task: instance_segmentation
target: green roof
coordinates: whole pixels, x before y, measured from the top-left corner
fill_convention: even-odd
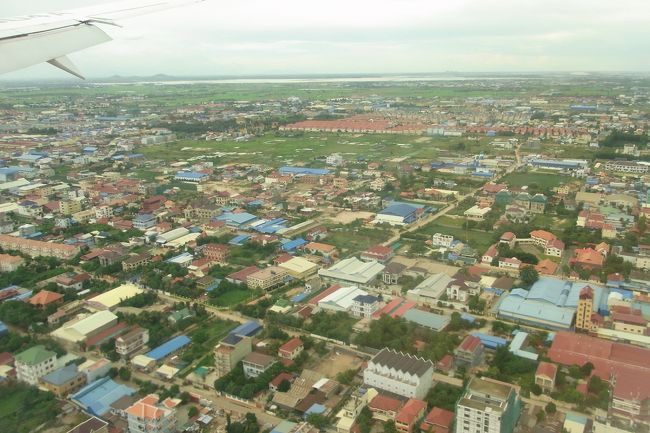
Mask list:
[[[23,364],[32,365],[36,365],[56,355],[56,353],[52,351],[47,350],[43,345],[36,345],[16,355],[15,360]]]

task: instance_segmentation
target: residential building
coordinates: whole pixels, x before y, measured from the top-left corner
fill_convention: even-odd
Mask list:
[[[38,308],[45,308],[50,305],[54,305],[63,302],[64,295],[59,293],[53,292],[46,290],[42,290],[39,292],[30,298],[29,298],[28,302],[32,305]]]
[[[486,215],[491,211],[491,207],[482,207],[475,205],[470,208],[466,210],[463,214],[467,219],[476,221],[480,221],[484,220]]]
[[[482,256],[481,261],[482,263],[487,265],[491,265],[494,260],[494,259],[498,257],[498,251],[496,245],[491,245],[485,252]]]
[[[397,284],[400,278],[408,267],[405,265],[394,261],[387,264],[383,271],[382,278],[384,284],[391,285]]]
[[[8,235],[0,235],[0,248],[7,250],[14,250],[19,251],[32,257],[43,256],[55,257],[61,259],[68,260],[76,256],[80,251],[80,247],[71,245],[27,239]]]
[[[231,333],[224,338],[214,349],[215,365],[216,372],[219,377],[223,376],[230,372],[235,366],[239,362],[247,355],[252,352],[252,341],[250,337],[244,337]]]
[[[351,310],[352,316],[358,317],[367,318],[372,316],[374,312],[378,310],[380,302],[380,298],[370,295],[357,295],[353,300]]]
[[[456,433],[474,433],[478,432],[499,433],[513,433],[521,412],[521,403],[518,388],[510,384],[486,378],[472,377],[456,405]]]
[[[570,265],[579,267],[586,270],[596,270],[602,268],[604,262],[604,258],[602,254],[597,251],[591,248],[579,248],[574,251],[574,257],[570,259],[569,263]]]
[[[23,382],[36,386],[40,378],[53,371],[57,366],[57,356],[55,352],[48,350],[42,345],[36,345],[20,353],[15,356],[15,367],[17,380]]]
[[[152,256],[147,252],[127,257],[122,263],[122,267],[123,271],[130,271],[146,265],[152,262]]]
[[[243,358],[242,362],[243,366],[244,374],[247,378],[253,378],[257,377],[269,369],[272,365],[276,363],[276,359],[271,356],[256,352],[251,352]]]
[[[420,430],[425,433],[450,433],[454,417],[454,412],[450,411],[434,406],[424,419],[420,426]]]
[[[301,354],[304,349],[304,344],[302,340],[298,337],[294,337],[287,342],[282,345],[278,350],[278,356],[284,359],[293,360],[297,358]]]
[[[393,257],[394,253],[393,249],[391,247],[380,245],[376,245],[369,248],[360,255],[360,259],[367,261],[375,261],[381,263],[385,263]]]
[[[432,237],[432,245],[435,246],[447,247],[447,248],[451,247],[452,244],[454,240],[454,237],[450,235],[447,235],[439,233],[435,233]]]
[[[408,398],[423,399],[432,385],[432,378],[434,366],[432,362],[418,357],[384,348],[368,362],[363,374],[365,385],[373,387]]]
[[[579,330],[594,332],[598,327],[598,322],[592,319],[593,315],[598,313],[594,313],[594,292],[592,288],[588,286],[581,289],[577,306],[576,311],[575,328]]]
[[[395,426],[398,432],[403,433],[411,433],[416,425],[422,420],[426,412],[427,406],[426,402],[418,399],[410,398],[397,413],[395,417]]]
[[[126,410],[129,433],[175,433],[177,430],[177,421],[176,416],[175,403],[169,399],[160,402],[159,397],[153,393],[139,400]]]
[[[518,270],[522,266],[522,262],[518,259],[516,257],[512,257],[510,258],[499,258],[499,260],[498,267],[504,269],[509,269]]]
[[[549,242],[548,242],[544,249],[544,253],[549,256],[558,257],[562,257],[565,246],[564,242],[558,239],[555,239]]]
[[[39,380],[40,385],[60,398],[64,398],[70,394],[79,390],[82,386],[86,384],[87,377],[85,373],[79,371],[77,365],[72,363],[51,372],[41,377]]]
[[[115,339],[115,349],[117,353],[123,357],[126,357],[144,347],[149,342],[149,333],[148,329],[143,328],[136,326],[126,333],[119,336]]]
[[[454,351],[454,361],[455,365],[464,367],[468,369],[474,368],[483,362],[484,354],[484,346],[479,338],[471,335],[467,335],[460,344]]]
[[[247,276],[246,281],[249,288],[267,290],[282,285],[287,281],[288,271],[277,266],[271,266],[259,270]]]
[[[71,199],[69,200],[63,200],[59,202],[59,209],[61,214],[66,215],[71,215],[81,211],[82,209],[82,204],[80,200]]]
[[[151,213],[142,213],[144,214],[139,214],[134,217],[133,222],[133,228],[144,231],[156,225],[156,216]]]
[[[535,374],[535,384],[541,387],[542,390],[547,393],[550,393],[554,390],[556,377],[558,368],[557,369],[557,365],[548,362],[542,361],[539,364]]]
[[[202,252],[204,256],[214,261],[219,262],[225,262],[228,256],[230,248],[229,246],[221,244],[210,243],[202,246]]]
[[[12,272],[19,268],[20,266],[24,264],[25,260],[23,257],[6,254],[0,254],[0,272]]]

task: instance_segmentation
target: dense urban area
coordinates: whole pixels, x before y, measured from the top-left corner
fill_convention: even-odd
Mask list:
[[[183,432],[258,433],[494,433],[603,433],[650,432],[650,153],[649,147],[650,79],[642,76],[559,75],[396,81],[311,80],[255,82],[169,81],[163,76],[144,82],[1,84],[0,97],[0,433],[162,433]]]

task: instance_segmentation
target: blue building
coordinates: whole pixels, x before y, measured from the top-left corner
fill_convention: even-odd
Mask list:
[[[243,337],[251,337],[255,335],[260,332],[264,328],[261,324],[255,321],[250,321],[245,323],[238,326],[229,333]]]
[[[540,278],[528,291],[521,289],[514,289],[508,294],[502,297],[501,301],[498,305],[497,312],[498,317],[520,323],[552,330],[567,330],[571,328],[576,310],[580,292],[584,287],[588,286],[592,288],[594,293],[594,311],[602,315],[607,315],[607,300],[608,290],[603,287],[589,283],[567,281],[555,278]]]
[[[235,213],[230,212],[226,212],[216,218],[216,220],[225,222],[227,226],[238,228],[243,227],[252,223],[258,219],[258,217],[247,212]]]
[[[180,171],[175,174],[174,180],[186,182],[190,182],[199,183],[204,181],[208,179],[208,174],[199,172],[191,171]]]
[[[509,343],[506,339],[478,332],[472,332],[471,335],[479,339],[485,348],[494,350],[500,347],[506,346]]]
[[[405,225],[414,222],[417,218],[417,207],[403,203],[397,203],[390,205],[378,213],[375,219],[378,223],[387,223],[393,225]]]
[[[279,173],[282,175],[304,175],[323,176],[329,174],[331,170],[325,169],[321,169],[304,167],[284,166],[279,169]]]
[[[185,335],[181,335],[173,338],[145,354],[145,356],[154,360],[157,361],[164,358],[191,343],[191,339]]]
[[[289,240],[282,243],[281,249],[286,252],[290,252],[295,250],[307,244],[308,243],[305,239],[299,238],[298,238],[294,240]]]
[[[84,387],[71,397],[72,401],[78,405],[87,412],[93,415],[101,417],[109,412],[111,404],[123,397],[132,395],[137,391],[129,387],[117,383],[107,377],[95,381]]]

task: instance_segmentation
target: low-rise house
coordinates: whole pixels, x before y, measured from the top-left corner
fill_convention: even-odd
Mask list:
[[[105,421],[93,416],[89,419],[79,424],[66,432],[67,433],[110,433],[108,428],[109,424]]]
[[[278,356],[284,359],[293,360],[297,358],[304,349],[304,343],[299,337],[295,337],[290,340],[281,346],[278,350]]]
[[[267,290],[282,285],[287,281],[288,271],[277,266],[271,266],[260,270],[259,270],[247,276],[246,281],[249,288]]]
[[[427,407],[427,403],[418,399],[410,398],[399,411],[395,417],[395,426],[400,433],[411,433],[414,428],[425,415]]]
[[[256,352],[251,352],[243,358],[242,363],[245,377],[249,378],[253,378],[257,377],[263,373],[276,363],[276,359],[271,356]]]
[[[373,415],[373,418],[377,420],[386,422],[387,421],[394,420],[398,412],[402,406],[402,401],[396,398],[391,397],[385,394],[377,394],[368,404],[368,408]]]
[[[380,263],[385,263],[393,257],[394,253],[393,248],[381,245],[377,245],[367,249],[367,250],[360,254],[360,258],[363,260],[372,261],[376,261]]]
[[[64,398],[68,395],[80,389],[86,382],[87,377],[84,373],[79,371],[77,365],[73,363],[55,370],[39,378],[39,384],[60,398]]]
[[[499,261],[499,268],[510,269],[518,270],[522,266],[522,262],[518,259],[514,257],[510,257],[512,258],[500,258]]]
[[[553,391],[555,386],[555,381],[557,373],[557,365],[548,362],[542,361],[539,364],[535,374],[535,384],[541,387],[544,392],[549,393]]]
[[[397,284],[400,278],[408,267],[405,265],[394,261],[387,264],[383,271],[382,278],[384,284],[391,285]]]
[[[425,433],[451,433],[451,429],[454,417],[454,412],[450,411],[434,406],[424,419],[420,426],[421,431]]]
[[[556,257],[562,257],[565,246],[564,242],[558,239],[555,239],[548,242],[545,247],[544,251],[546,255]]]
[[[12,272],[18,269],[22,265],[24,264],[25,260],[23,257],[6,254],[0,254],[0,272]]]
[[[42,290],[39,292],[30,298],[29,298],[28,302],[32,305],[38,308],[45,308],[51,305],[55,305],[63,302],[64,295],[46,290]]]

